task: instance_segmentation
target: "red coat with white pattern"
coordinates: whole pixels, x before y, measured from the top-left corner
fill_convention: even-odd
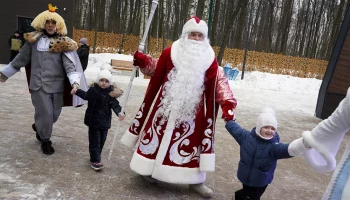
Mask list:
[[[175,126],[175,120],[172,120],[172,115],[169,116],[169,120],[162,124],[156,112],[160,112],[160,104],[164,89],[164,85],[169,79],[169,73],[174,68],[173,59],[171,52],[176,44],[175,42],[172,48],[165,49],[159,59],[156,70],[150,81],[144,100],[130,128],[124,135],[121,142],[131,147],[140,139],[130,164],[131,169],[141,175],[150,175],[158,180],[170,183],[193,184],[205,182],[205,172],[210,171],[214,171],[215,165],[214,142],[215,123],[218,109],[218,105],[215,101],[215,89],[218,70],[218,66],[213,50],[208,57],[208,68],[205,74],[205,89],[198,107],[194,123],[183,123],[178,127]],[[146,122],[146,118],[150,111],[150,116]],[[145,122],[144,130],[142,128]],[[153,108],[151,109],[153,103]]]

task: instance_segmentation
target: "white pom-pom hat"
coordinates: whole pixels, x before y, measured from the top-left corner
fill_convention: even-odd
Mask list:
[[[261,128],[265,126],[271,126],[275,128],[276,131],[277,129],[277,119],[276,119],[274,110],[270,107],[265,107],[261,110],[261,114],[258,116],[256,128],[256,133],[260,135]]]
[[[185,23],[183,27],[182,34],[183,36],[192,32],[199,32],[203,34],[205,38],[207,37],[208,33],[208,27],[206,23],[202,20],[195,16],[193,16]]]
[[[112,75],[109,70],[105,69],[103,70],[102,70],[98,73],[96,81],[97,82],[101,81],[99,80],[103,78],[104,78],[108,80],[111,85],[112,81]]]

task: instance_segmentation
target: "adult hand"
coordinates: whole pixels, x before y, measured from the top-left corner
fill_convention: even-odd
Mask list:
[[[303,137],[299,137],[301,138],[296,139],[289,144],[288,149],[288,153],[292,156],[297,156],[305,153],[311,149],[311,147],[305,144]]]
[[[0,73],[0,82],[3,82],[1,83],[6,82],[6,80],[9,78],[7,77],[1,72]]]
[[[329,142],[330,141],[332,142],[331,138],[322,137],[318,138],[315,139],[314,135],[309,131],[304,131],[303,134],[303,146],[309,146],[313,147],[304,153],[304,157],[308,163],[315,171],[320,172],[328,172],[333,171],[336,167],[336,161],[334,152],[326,146]],[[326,139],[328,143],[323,144],[321,141],[316,139],[323,139],[324,142]],[[332,135],[332,137],[336,137],[337,136]]]
[[[71,95],[74,95],[79,87],[79,84],[75,83],[72,85],[73,89],[71,91]]]
[[[230,120],[235,120],[236,118],[234,111],[235,111],[235,104],[233,104],[233,103],[229,101],[225,101],[225,102],[221,104],[222,112],[222,120],[223,118],[225,122],[226,122]]]
[[[147,59],[147,55],[144,54],[138,51],[135,51],[134,55],[133,64],[135,66],[143,66],[146,59]]]

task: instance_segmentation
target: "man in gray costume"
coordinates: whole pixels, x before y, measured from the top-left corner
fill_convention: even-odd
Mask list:
[[[68,77],[70,84],[73,88],[79,88],[86,89],[86,82],[79,59],[76,52],[77,47],[77,43],[65,35],[67,34],[67,29],[63,18],[55,12],[56,8],[49,4],[49,9],[41,13],[33,20],[32,25],[37,31],[25,34],[24,36],[26,43],[20,50],[18,55],[0,72],[0,82],[4,82],[10,77],[19,71],[21,67],[28,65],[31,67],[26,69],[27,75],[32,102],[35,108],[35,116],[34,114],[35,124],[31,125],[36,134],[37,139],[41,142],[41,148],[44,154],[50,155],[54,153],[54,149],[52,146],[51,137],[53,125],[57,120],[64,105],[64,92],[70,91],[71,87],[65,90],[65,78]],[[71,105],[78,106],[84,102],[76,96],[74,96]]]

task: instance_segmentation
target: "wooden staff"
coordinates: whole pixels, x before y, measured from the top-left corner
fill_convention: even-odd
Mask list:
[[[143,52],[144,50],[145,44],[151,23],[156,9],[158,4],[158,0],[153,0],[152,3],[151,11],[150,12],[149,17],[146,24],[145,29],[142,40],[139,46],[138,45],[138,50],[139,52]],[[125,110],[126,105],[130,92],[132,85],[133,80],[135,76],[137,69],[138,71],[138,66],[134,66],[132,75],[131,75],[130,79],[126,92],[126,96],[122,105],[122,108],[121,113],[124,113],[124,108]],[[116,138],[120,126],[120,122],[118,119],[117,123],[117,127],[116,130],[111,147],[109,155],[108,160],[110,160],[113,150],[114,145]]]

